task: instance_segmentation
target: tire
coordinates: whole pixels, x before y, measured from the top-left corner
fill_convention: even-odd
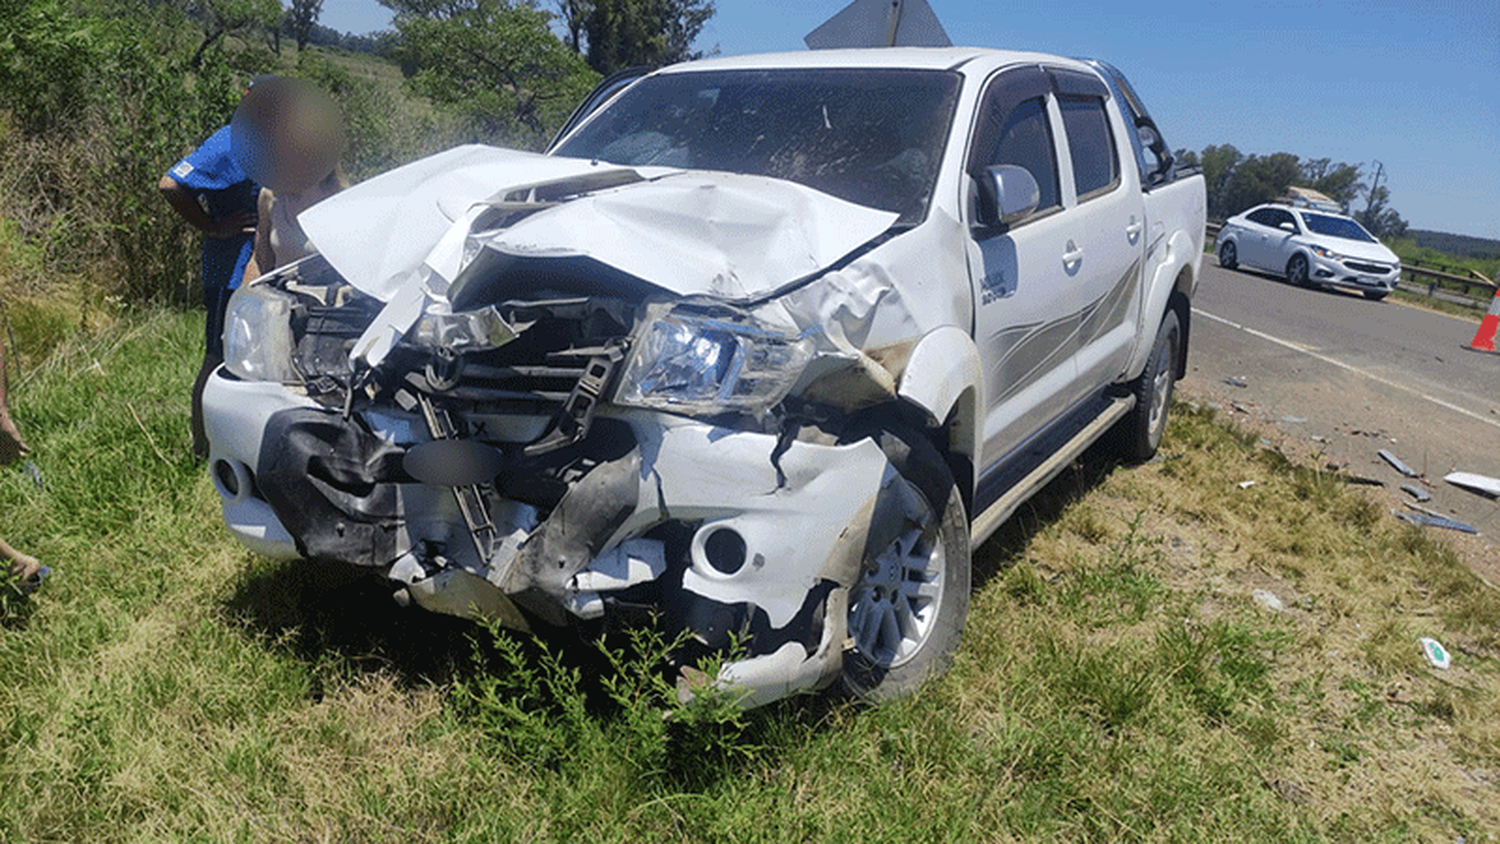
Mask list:
[[[1135,406],[1116,425],[1112,432],[1116,452],[1125,462],[1142,463],[1154,456],[1160,444],[1165,428],[1182,348],[1181,328],[1177,313],[1169,309],[1163,318],[1145,368],[1139,377],[1129,385],[1136,400]]]
[[[1365,298],[1372,301],[1381,301],[1388,295],[1388,291],[1381,291],[1367,290],[1362,292]]]
[[[844,654],[839,690],[853,698],[876,703],[913,694],[925,680],[945,672],[959,643],[969,607],[971,574],[968,524],[963,502],[950,471],[936,450],[920,436],[897,436],[888,432],[877,438],[900,477],[882,491],[875,507],[866,554],[850,592],[848,608],[849,636],[855,646]]]
[[[1286,272],[1287,281],[1296,287],[1304,287],[1309,286],[1308,262],[1306,256],[1299,253],[1292,256],[1287,265]]]
[[[1238,267],[1236,244],[1232,241],[1227,241],[1220,245],[1218,253],[1219,264],[1222,268],[1233,270]]]

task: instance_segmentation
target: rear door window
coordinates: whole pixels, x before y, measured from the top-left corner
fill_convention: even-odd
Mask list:
[[[1120,184],[1119,161],[1103,100],[1094,97],[1061,96],[1058,101],[1067,135],[1077,194],[1083,200],[1106,193]]]

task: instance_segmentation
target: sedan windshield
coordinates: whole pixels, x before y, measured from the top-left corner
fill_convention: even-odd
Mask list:
[[[1308,229],[1316,234],[1362,242],[1378,242],[1355,221],[1348,218],[1317,214],[1302,214]]]
[[[898,213],[902,223],[918,223],[925,215],[955,106],[959,77],[947,71],[845,69],[712,71],[664,74],[647,78],[633,86],[553,151],[554,155],[601,160],[628,166],[670,166],[769,176],[794,181],[857,204]]]

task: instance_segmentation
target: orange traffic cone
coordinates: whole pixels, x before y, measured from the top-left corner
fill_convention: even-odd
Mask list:
[[[1500,328],[1500,288],[1498,288],[1486,315],[1483,319],[1469,347],[1475,351],[1496,352],[1496,342],[1497,328]]]

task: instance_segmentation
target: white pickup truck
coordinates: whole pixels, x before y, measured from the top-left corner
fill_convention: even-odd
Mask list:
[[[741,56],[674,65],[603,90],[544,155],[464,146],[375,177],[311,209],[299,219],[321,253],[243,286],[229,306],[224,361],[205,393],[211,471],[230,531],[249,548],[272,557],[365,567],[388,579],[397,597],[438,612],[486,616],[517,628],[658,623],[687,643],[675,657],[685,668],[708,654],[723,658],[717,681],[752,705],[834,684],[874,700],[907,692],[949,663],[968,614],[971,553],[1027,498],[1093,441],[1110,434],[1128,461],[1154,453],[1188,348],[1190,309],[1203,251],[1205,204],[1202,177],[1178,172],[1160,133],[1123,76],[1104,63],[984,48],[894,48]]]

